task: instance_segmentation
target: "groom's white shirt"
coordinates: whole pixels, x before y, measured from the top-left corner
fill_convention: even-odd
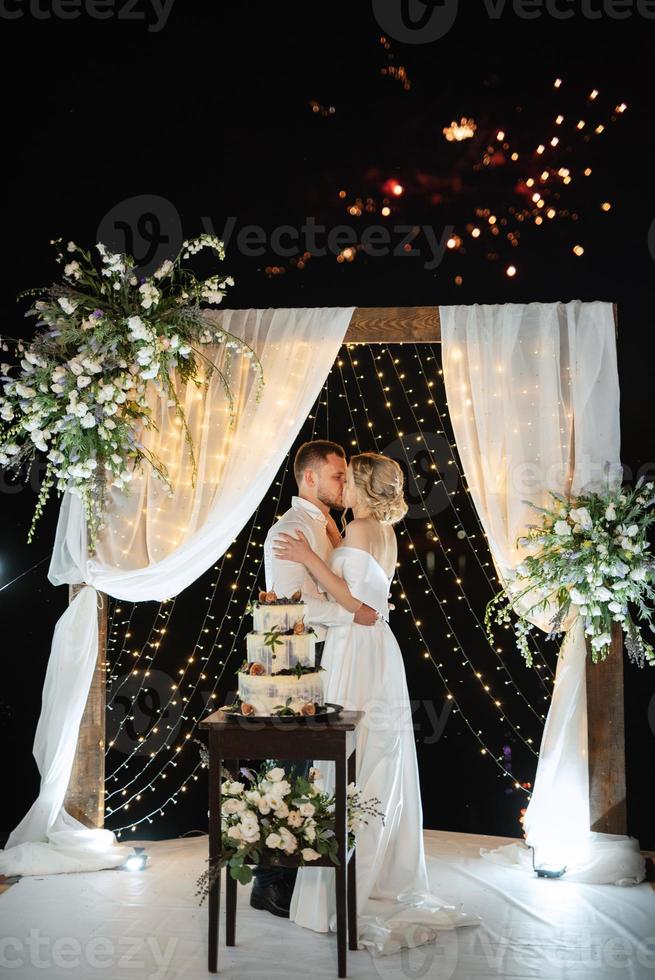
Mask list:
[[[290,508],[269,530],[264,543],[264,558],[266,589],[282,597],[289,597],[299,589],[307,606],[304,624],[314,626],[318,642],[325,639],[327,626],[352,624],[355,615],[330,599],[302,564],[278,558],[272,553],[273,539],[282,532],[292,534],[299,529],[305,534],[312,548],[326,562],[333,549],[326,530],[327,519],[318,507],[301,497],[293,496]]]

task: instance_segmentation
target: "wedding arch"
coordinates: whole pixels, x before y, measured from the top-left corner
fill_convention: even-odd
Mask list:
[[[465,477],[501,581],[521,560],[515,543],[531,517],[514,476],[526,466],[539,475],[535,504],[544,504],[549,490],[573,495],[600,487],[608,472],[620,475],[619,390],[616,360],[616,310],[610,304],[573,302],[440,307],[229,310],[205,314],[254,348],[264,367],[265,389],[260,401],[243,356],[232,370],[237,424],[228,426],[225,394],[212,376],[202,392],[189,383],[177,387],[198,452],[198,477],[191,487],[188,452],[174,412],[153,391],[150,402],[158,427],[142,437],[170,467],[176,491],[170,499],[147,472],[133,480],[130,494],[111,490],[104,534],[94,557],[88,556],[85,517],[78,497],[64,493],[49,574],[52,584],[69,584],[70,604],[55,630],[33,751],[42,777],[39,797],[10,837],[0,862],[4,874],[28,874],[116,867],[131,850],[103,830],[106,595],[135,602],[176,596],[222,555],[262,500],[321,388],[342,344],[441,343],[448,407]],[[615,624],[610,657],[592,666],[581,622],[575,622],[565,635],[543,739],[533,795],[525,817],[526,837],[542,860],[566,864],[575,880],[615,883],[641,880],[643,863],[637,842],[626,836],[622,633]],[[488,854],[488,858],[526,868],[526,854],[515,844]],[[210,348],[207,355],[220,365],[224,351]],[[262,465],[254,476],[248,464],[255,454]],[[521,397],[528,389],[537,393],[531,403]]]

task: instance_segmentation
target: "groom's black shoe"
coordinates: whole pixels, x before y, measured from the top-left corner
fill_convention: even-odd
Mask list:
[[[260,910],[266,910],[277,916],[288,918],[291,895],[292,891],[284,881],[280,880],[272,882],[265,886],[260,886],[254,883],[252,887],[250,898],[250,905],[254,908]]]

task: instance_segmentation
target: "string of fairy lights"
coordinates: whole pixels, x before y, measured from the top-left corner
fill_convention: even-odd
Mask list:
[[[402,390],[406,396],[406,401],[419,434],[419,437],[423,442],[427,451],[430,452],[425,433],[422,428],[425,420],[417,418],[416,411],[417,403],[412,404],[408,396],[414,392],[412,388],[407,389],[402,385]],[[494,587],[493,583],[486,572],[486,568],[490,565],[489,561],[483,563],[480,559],[478,553],[467,534],[465,540],[467,540],[493,593],[497,590],[498,586]],[[506,663],[500,657],[502,666],[508,676],[509,680],[524,699],[529,706],[531,710],[534,710],[522,693],[513,678]],[[403,380],[402,379],[397,366],[400,359],[394,357],[388,349],[382,353],[387,353],[390,363],[399,381]],[[446,497],[455,515],[456,520],[459,521],[459,510],[454,503],[452,498],[452,494],[447,494]],[[441,542],[433,521],[429,518],[428,526],[434,537],[435,541]],[[380,382],[380,386],[384,395],[384,387],[382,384],[382,372],[378,370],[374,363],[375,372]],[[461,581],[449,561],[449,568],[455,577],[455,581],[459,584]],[[415,351],[414,357],[421,365],[421,356]],[[455,462],[458,473],[458,477],[463,481],[463,475]],[[543,667],[543,663],[534,665],[534,669],[538,671]],[[479,621],[479,617],[475,616],[475,620],[479,628],[483,628]],[[452,455],[454,446],[447,440]],[[469,493],[468,487],[463,485],[464,492]],[[496,653],[502,653],[502,648],[496,648]],[[387,402],[389,411],[391,414],[391,405]],[[378,355],[374,360],[379,360],[382,355]],[[472,611],[470,604],[467,599],[468,608]],[[405,456],[408,462],[407,451],[405,448]],[[447,559],[447,550],[444,550],[444,555]],[[371,348],[369,348],[372,358],[373,353]],[[544,715],[542,713],[539,717],[543,719]],[[402,433],[398,432],[400,438]],[[429,514],[428,508],[425,512]],[[456,530],[460,529],[456,525]],[[428,401],[434,401],[433,398]]]
[[[503,718],[532,754],[536,755],[531,738],[526,739],[520,731],[520,725],[515,724],[507,715],[502,703],[493,693],[490,684],[486,682],[483,673],[475,668],[458,637],[453,623],[445,608],[448,598],[437,596],[429,576],[422,562],[407,520],[403,520],[402,536],[406,535],[409,541],[408,550],[412,552],[411,559],[412,564],[418,564],[419,570],[417,577],[420,585],[426,584],[434,600],[450,631],[444,638],[455,641],[451,651],[461,654],[464,658],[464,663],[469,667],[485,695],[501,712]],[[439,546],[460,597],[464,600],[477,629],[481,630],[487,644],[491,647],[483,627],[462,586],[462,581],[456,572],[430,517],[427,524],[432,534],[432,540]],[[375,422],[371,419],[363,392],[359,384],[358,363],[352,356],[352,348],[348,345],[347,350],[353,376],[355,380],[360,401],[364,411],[367,427],[373,439],[376,451],[381,450],[375,430]],[[397,421],[391,409],[391,402],[385,401],[397,434],[403,446],[402,433],[397,426]],[[379,366],[375,363],[382,355],[374,355],[372,347],[368,347],[373,361],[373,372],[380,382]],[[537,717],[539,717],[510,676],[510,681],[516,690]],[[435,663],[428,644],[426,650],[427,658]],[[507,669],[501,659],[501,664],[496,666],[496,670]],[[425,502],[421,494],[421,502],[426,513]],[[412,463],[406,454],[406,462],[409,467]],[[498,656],[503,651],[495,647],[495,652]],[[381,385],[383,399],[385,396],[384,386]],[[344,379],[344,393],[346,383]],[[448,687],[448,693],[452,693]]]
[[[205,598],[207,604],[191,656],[186,657],[167,702],[161,704],[158,714],[165,718],[168,709],[180,698],[187,705],[177,726],[173,726],[156,752],[148,752],[148,740],[158,726],[152,726],[107,778],[107,817],[119,818],[122,813],[129,821],[114,829],[118,835],[163,816],[170,804],[176,804],[191,782],[198,780],[199,761],[177,778],[181,752],[194,733],[205,712],[213,710],[216,705],[217,691],[230,664],[241,660],[243,635],[249,626],[240,611],[254,592],[262,568],[263,544],[255,539],[261,529],[258,510],[251,521],[241,561],[231,577],[230,594],[217,624],[217,595],[223,569],[232,553],[228,551],[214,569],[209,591]],[[515,788],[527,792],[530,784],[522,785],[506,763],[505,756],[494,751],[481,729],[472,723],[448,675],[456,663],[455,655],[484,692],[490,706],[498,709],[497,720],[508,727],[532,755],[536,755],[531,738],[523,735],[520,723],[513,721],[465,650],[447,606],[448,596],[437,596],[405,520],[399,539],[406,544],[410,561],[400,561],[395,581],[400,589],[400,606],[407,615],[420,645],[422,657],[429,660],[443,684],[446,700],[452,702],[453,708],[477,743],[481,754],[490,758],[504,777],[511,779]],[[370,416],[352,350],[347,348],[337,361],[338,373],[333,369],[313,410],[311,438],[315,438],[321,409],[325,409],[322,427],[326,438],[330,438],[330,388],[336,377],[342,385],[337,397],[345,399],[350,423],[351,444],[359,449],[365,442],[380,451],[375,423]],[[131,650],[137,664],[142,656],[148,662],[142,668],[131,665],[141,679],[140,691],[147,687],[148,673],[165,649],[166,626],[157,627],[158,619],[170,620],[172,601],[162,604],[148,633],[148,639],[140,650]],[[422,619],[416,614],[410,595],[428,597],[438,609],[446,628],[449,658],[446,664],[433,653],[434,637],[428,638]],[[478,631],[481,627],[448,554],[430,517],[425,528],[441,549],[449,575]],[[176,779],[165,799],[138,816],[129,812],[150,798],[169,776]],[[117,619],[124,607],[116,603],[110,618],[110,633],[117,648],[119,629],[129,633],[134,609],[122,620]],[[500,657],[495,669],[505,671],[506,682],[539,721],[541,716],[533,708]],[[404,386],[397,363],[397,380],[415,425],[423,416],[416,414],[415,394]],[[382,360],[393,358],[386,344],[370,355],[384,397],[384,385],[378,375]],[[201,710],[186,714],[203,681],[207,681],[212,673],[210,693],[200,692],[206,701]],[[282,477],[277,481],[274,496],[276,509],[282,497],[289,461],[287,457]],[[348,363],[357,393],[357,400],[348,396],[348,382],[343,373],[344,362]],[[483,571],[491,565],[482,560],[469,534],[462,539],[475,554],[477,563]],[[461,514],[454,501],[447,494],[457,530],[463,530]],[[418,358],[420,372],[431,373],[431,356],[425,364]],[[391,410],[390,415],[396,434],[400,434],[399,419]],[[237,627],[232,626],[233,603],[238,604]],[[124,635],[118,661],[129,649]],[[407,583],[407,574],[416,571],[416,584]],[[177,734],[175,729],[186,722],[184,733]],[[358,430],[356,419],[360,413],[363,420]],[[250,579],[240,592],[243,578]],[[213,635],[206,649],[208,633]],[[199,666],[196,674],[192,667],[196,662]],[[408,570],[401,573],[401,565]],[[144,652],[150,643],[150,652]]]
[[[431,662],[438,674],[446,691],[446,698],[455,705],[454,711],[458,713],[471,733],[481,746],[481,755],[488,755],[505,776],[515,780],[515,776],[502,763],[503,756],[496,756],[482,737],[482,731],[474,728],[464,713],[458,700],[443,672],[444,662],[437,662],[432,655],[430,645],[422,629],[422,621],[415,616],[409,596],[411,590],[404,587],[401,575],[398,570],[395,577],[401,590],[399,597],[403,602],[424,648],[423,657]],[[354,418],[354,409],[347,396],[346,383],[341,370],[343,363],[340,357],[338,363],[342,380],[343,390],[351,422],[350,431],[354,434],[352,442],[358,452],[363,451]],[[450,620],[443,607],[447,599],[437,599],[437,604],[452,632],[446,634],[446,639],[455,638],[454,652],[464,652]],[[367,431],[372,435],[376,450],[380,451],[373,423],[370,419],[362,395],[362,403],[367,416],[366,421]],[[400,536],[406,535],[410,540],[409,549],[414,551],[414,544],[409,533],[407,520],[403,518]],[[347,347],[354,377],[357,381],[356,367],[351,356],[351,346]],[[531,745],[516,731],[529,750],[535,754]],[[515,789],[526,790],[521,784],[515,781]],[[427,578],[421,565],[421,572],[416,578]],[[508,720],[503,713],[500,720]],[[415,563],[417,559],[413,558],[411,562]]]
[[[145,822],[152,823],[154,814],[164,815],[166,806],[171,803],[177,803],[177,794],[185,791],[190,780],[198,781],[197,769],[202,768],[202,762],[197,762],[190,773],[172,794],[161,804],[142,817],[116,829],[118,837],[129,828],[133,833],[137,826]],[[153,776],[145,790],[136,791],[129,797],[107,811],[107,816],[114,814],[120,810],[127,811],[132,803],[140,801],[142,793],[149,789],[154,792],[154,783],[157,778],[166,779],[168,774],[164,771],[169,765],[177,768],[177,762],[171,757],[165,763],[159,771]],[[237,642],[240,637],[241,628],[233,634],[232,646],[224,661],[219,661],[219,666],[224,666],[218,675],[214,675],[214,684],[207,700],[216,698],[216,692],[224,673],[226,666],[235,650]],[[254,529],[261,530],[261,526],[257,524],[259,507],[251,522],[249,535],[242,562],[233,582],[231,591],[238,589],[239,578],[248,557]],[[127,797],[127,790],[142,774],[144,770],[159,753],[153,753],[144,767],[126,784],[106,796],[107,801],[119,793],[123,797]],[[230,618],[228,611],[230,604],[239,600],[232,596],[224,611],[223,619],[216,632],[216,637],[209,654],[203,657],[203,661],[209,661],[214,649],[219,649],[222,645],[218,643],[224,621]],[[246,603],[252,598],[261,569],[263,558],[263,551],[256,565],[256,571],[249,572],[253,579],[251,583]],[[276,501],[278,507],[284,489],[288,468],[289,458],[287,457],[283,471],[282,478],[276,482],[279,489]],[[204,622],[210,617],[209,610],[212,606],[218,584],[218,578],[213,584],[214,592],[210,598],[210,604],[200,631],[204,632]],[[185,741],[191,739],[201,716],[193,717],[193,724],[189,732],[185,736]],[[309,438],[314,438],[316,429],[317,415],[317,410],[313,416],[312,434]],[[206,678],[206,674],[201,672],[198,681]],[[176,754],[182,750],[183,745],[177,745]],[[195,683],[192,694],[196,691],[199,682]],[[169,736],[162,748],[168,747]],[[240,617],[240,626],[243,626],[244,618]],[[323,390],[327,393],[327,381]],[[213,705],[205,710],[213,710]],[[167,706],[163,706],[163,713]]]

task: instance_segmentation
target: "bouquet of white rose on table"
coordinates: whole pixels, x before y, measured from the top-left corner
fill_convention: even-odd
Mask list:
[[[230,385],[230,359],[233,349],[250,358],[259,375],[258,398],[263,384],[261,364],[249,345],[223,329],[210,324],[203,315],[204,307],[220,304],[233,278],[216,275],[200,280],[181,263],[205,248],[221,261],[225,255],[222,241],[207,233],[184,242],[176,258],[164,260],[151,277],[141,276],[132,256],[110,252],[101,242],[96,247],[99,259],[97,266],[89,253],[71,241],[63,250],[60,239],[52,243],[58,247],[57,261],[63,265],[63,280],[44,290],[32,290],[25,294],[40,296],[25,315],[37,317],[35,336],[29,341],[0,336],[0,350],[13,354],[14,362],[0,363],[0,465],[15,473],[28,471],[37,453],[45,453],[47,464],[28,538],[30,542],[51,489],[71,491],[81,497],[86,513],[90,548],[93,552],[102,518],[106,483],[125,491],[137,465],[148,463],[169,492],[173,491],[165,465],[139,441],[140,427],[154,426],[145,389],[150,382],[181,418],[192,463],[192,481],[196,475],[196,463],[185,414],[175,389],[174,374],[182,383],[191,381],[200,387],[217,371],[230,404],[230,424],[233,420],[233,403]],[[222,370],[202,352],[202,344],[225,345],[227,356]]]
[[[562,631],[562,624],[572,610],[582,617],[586,636],[590,641],[592,661],[604,660],[610,652],[612,623],[620,624],[629,658],[640,666],[655,665],[653,645],[644,639],[638,624],[643,624],[653,633],[653,601],[655,597],[655,563],[647,536],[648,528],[654,521],[655,486],[640,479],[634,490],[621,489],[600,493],[584,493],[571,500],[551,490],[552,506],[545,508],[532,506],[542,514],[540,524],[528,525],[528,534],[518,539],[517,545],[537,546],[537,552],[524,558],[517,568],[514,576],[488,604],[484,621],[492,642],[491,623],[512,626],[512,611],[516,616],[513,626],[518,647],[529,666],[533,662],[527,638],[534,625],[528,619],[531,612],[553,607],[549,637]],[[532,591],[540,597],[526,609],[518,603]]]
[[[311,767],[308,780],[299,776],[287,777],[283,768],[266,763],[257,771],[243,767],[239,773],[244,780],[225,779],[221,787],[221,857],[205,870],[196,883],[202,903],[223,866],[228,867],[231,877],[245,884],[252,879],[252,869],[245,861],[259,862],[264,851],[269,855],[273,864],[278,863],[283,855],[297,857],[299,865],[306,865],[326,856],[336,865],[340,864],[334,826],[335,795],[320,790],[316,783],[322,777],[319,769]],[[353,782],[347,788],[347,805],[348,849],[356,845],[356,832],[368,823],[368,817],[379,817],[384,824],[384,814],[379,808],[378,798],[362,799],[361,792]],[[208,764],[207,749],[200,743],[204,766]]]

